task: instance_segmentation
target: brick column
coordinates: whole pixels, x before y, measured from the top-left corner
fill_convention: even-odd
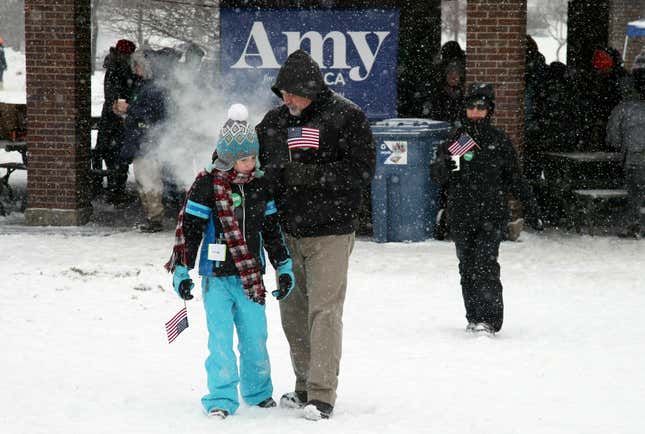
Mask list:
[[[627,53],[623,53],[625,40],[627,23],[645,17],[645,0],[610,0],[609,7],[609,45],[619,50],[625,62],[625,67],[630,71],[635,57],[638,55],[645,44],[645,37],[634,37],[629,40]]]
[[[518,150],[523,148],[524,98],[525,43],[526,28],[527,0],[467,0],[467,54],[466,77],[467,83],[480,82],[492,83],[495,89],[496,101],[495,114],[493,118],[495,124],[507,132]]]
[[[90,0],[25,0],[25,12],[27,108],[28,126],[27,136],[28,154],[28,206],[25,212],[26,223],[32,225],[81,225],[87,222],[91,213],[87,176],[89,167],[91,82],[90,77]]]

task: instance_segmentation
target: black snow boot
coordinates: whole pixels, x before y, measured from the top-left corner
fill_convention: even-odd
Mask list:
[[[305,391],[286,392],[281,398],[280,401],[280,406],[285,408],[289,408],[298,409],[303,408],[307,403],[307,392]]]
[[[322,419],[329,419],[333,410],[333,405],[317,400],[310,400],[304,408],[304,416],[306,419],[316,421]]]

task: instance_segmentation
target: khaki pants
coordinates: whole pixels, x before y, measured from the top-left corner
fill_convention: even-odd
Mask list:
[[[133,160],[133,170],[135,177],[137,188],[142,204],[147,219],[154,222],[161,222],[163,218],[164,212],[162,201],[163,190],[161,164],[152,156],[147,155]]]
[[[289,297],[280,303],[282,326],[290,346],[291,359],[296,379],[295,391],[307,391],[309,400],[315,399],[334,405],[335,401],[342,347],[342,316],[347,284],[347,277],[349,257],[353,249],[355,234],[301,238],[287,237],[287,241],[293,261],[293,269],[296,285]]]

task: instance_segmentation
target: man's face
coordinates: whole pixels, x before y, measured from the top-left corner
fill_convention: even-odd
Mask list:
[[[475,101],[473,102],[468,102],[466,106],[466,114],[468,119],[475,120],[479,120],[483,119],[487,116],[488,112],[488,106],[485,102],[481,101]]]
[[[144,76],[144,70],[142,66],[139,63],[135,62],[134,65],[134,72],[137,76],[142,77]]]
[[[458,71],[451,71],[447,73],[446,78],[446,83],[451,87],[456,87],[459,85],[460,79],[460,75]]]
[[[284,90],[281,90],[281,92],[284,104],[288,108],[291,115],[296,117],[301,115],[303,110],[307,108],[311,104],[312,100],[301,96],[295,95]]]

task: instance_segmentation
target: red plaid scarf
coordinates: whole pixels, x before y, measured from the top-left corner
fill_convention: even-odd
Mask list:
[[[261,271],[256,259],[249,250],[234,213],[232,197],[231,183],[244,184],[254,179],[254,174],[242,174],[233,170],[226,172],[215,169],[211,173],[213,177],[214,196],[217,214],[221,223],[227,245],[233,257],[234,262],[242,281],[243,288],[250,299],[260,304],[264,304],[266,292],[262,279]],[[177,264],[186,264],[185,238],[183,232],[183,218],[185,213],[186,201],[179,214],[176,230],[175,243],[171,257],[164,267],[172,273]],[[204,171],[197,174],[197,180],[209,173]],[[187,197],[191,196],[189,190]]]

